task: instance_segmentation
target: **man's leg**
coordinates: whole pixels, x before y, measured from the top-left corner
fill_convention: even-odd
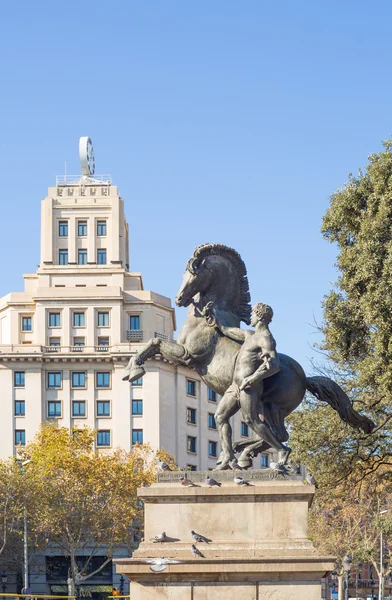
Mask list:
[[[238,401],[238,388],[236,387],[230,386],[220,401],[215,416],[215,420],[219,433],[222,451],[217,468],[221,470],[228,468],[228,464],[235,456],[232,447],[232,429],[228,420],[239,410]]]

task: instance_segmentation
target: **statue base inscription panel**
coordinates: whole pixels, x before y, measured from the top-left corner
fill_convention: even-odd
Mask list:
[[[319,600],[321,596],[321,578],[334,568],[334,558],[319,555],[308,538],[308,510],[315,491],[313,487],[305,484],[299,476],[282,476],[267,469],[261,471],[235,472],[249,481],[250,485],[237,485],[233,482],[234,472],[208,472],[220,483],[220,487],[208,487],[204,482],[205,473],[187,472],[174,472],[160,475],[158,482],[147,488],[139,488],[138,494],[145,504],[145,521],[144,540],[132,558],[115,560],[117,572],[126,575],[131,581],[130,591],[132,600],[267,600]],[[195,487],[185,487],[178,481],[183,475],[195,482]],[[194,541],[191,530],[209,539],[210,543]],[[167,541],[160,543],[151,540],[162,532],[166,533]],[[154,559],[163,559],[159,572],[152,571]],[[203,556],[192,554],[192,543]]]

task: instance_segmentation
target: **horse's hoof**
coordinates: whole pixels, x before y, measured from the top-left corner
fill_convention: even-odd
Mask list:
[[[131,369],[131,371],[124,376],[123,380],[128,381],[131,383],[136,380],[144,376],[146,372],[144,368],[141,366],[136,366]]]

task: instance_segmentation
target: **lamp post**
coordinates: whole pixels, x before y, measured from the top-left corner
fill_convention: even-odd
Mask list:
[[[345,583],[344,592],[344,600],[348,600],[349,596],[348,594],[349,590],[349,573],[351,569],[352,561],[350,556],[346,555],[343,560],[342,563],[343,568],[345,573],[345,577],[344,579]]]
[[[379,600],[384,600],[384,586],[383,565],[383,532],[381,528],[380,535],[380,565],[379,574],[380,572],[379,579]],[[390,509],[386,509],[379,512],[379,515],[382,515],[390,511],[388,510]]]
[[[1,575],[2,589],[4,595],[7,589],[8,577],[5,571],[3,571]],[[4,599],[4,596],[3,597]]]
[[[124,593],[124,584],[125,580],[122,574],[120,577],[120,586],[119,591],[120,589],[120,595],[123,595]]]
[[[28,540],[27,517],[27,513],[26,500],[24,503],[24,534],[23,538],[24,552],[24,593],[27,593],[29,586],[28,560]],[[33,461],[29,459],[21,463],[23,477],[25,472],[25,467]]]

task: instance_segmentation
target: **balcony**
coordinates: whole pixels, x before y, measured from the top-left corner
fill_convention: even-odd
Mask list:
[[[95,352],[102,353],[106,353],[110,352],[112,347],[107,345],[97,345],[93,346],[42,346],[42,352],[45,353],[81,353],[90,354]]]
[[[127,341],[131,341],[138,342],[143,340],[143,330],[127,330],[126,333],[126,337]]]
[[[154,332],[154,337],[161,339],[164,341],[168,341],[168,335],[162,333],[156,332]]]

